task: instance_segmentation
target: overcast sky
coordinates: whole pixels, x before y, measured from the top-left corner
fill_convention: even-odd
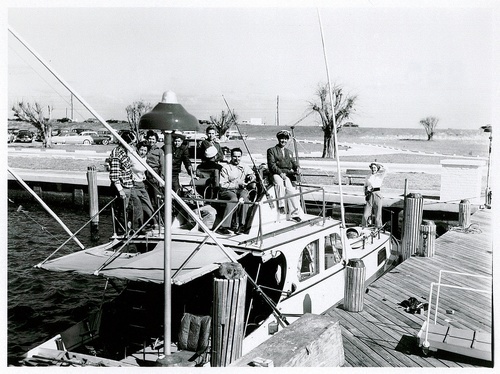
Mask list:
[[[154,6],[152,2],[142,1],[147,7],[63,7],[49,8],[11,7],[7,9],[7,24],[23,38],[105,119],[126,119],[125,106],[141,99],[155,105],[167,89],[176,92],[179,102],[198,119],[206,119],[226,109],[223,96],[241,119],[261,118],[268,124],[275,124],[278,106],[280,126],[291,126],[306,114],[319,84],[327,81],[317,8],[314,2],[295,2],[295,7],[278,2],[266,2],[266,7],[249,6],[249,2],[229,7],[227,2],[212,3],[213,7]],[[400,6],[412,2],[372,1],[334,2],[337,6],[319,7],[326,46],[328,65],[332,82],[341,85],[347,93],[359,96],[357,109],[353,122],[365,127],[420,127],[419,120],[427,116],[439,117],[439,128],[476,128],[493,122],[494,68],[497,62],[493,47],[497,1],[432,1],[433,6]],[[53,118],[61,118],[70,113],[70,93],[48,73],[10,34],[8,38],[8,109],[18,100],[36,101],[54,107]],[[81,120],[92,116],[75,101],[74,118]],[[298,125],[310,124],[318,118],[310,116]]]

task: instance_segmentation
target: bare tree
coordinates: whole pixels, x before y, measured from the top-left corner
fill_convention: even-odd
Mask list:
[[[40,133],[42,140],[42,144],[44,148],[52,148],[52,129],[53,125],[50,116],[51,118],[52,107],[48,106],[48,117],[45,117],[43,107],[37,102],[31,104],[27,102],[22,101],[18,103],[13,105],[12,109],[14,112],[14,116],[22,120],[30,123],[36,127]]]
[[[427,140],[430,141],[434,135],[434,131],[439,121],[439,119],[431,116],[432,117],[427,117],[421,120],[420,119],[420,124],[423,125],[426,131],[428,138]]]
[[[237,123],[237,113],[236,115],[233,109],[232,113],[222,110],[220,116],[210,116],[210,122],[216,127],[219,137],[221,137],[226,133],[229,128]]]
[[[334,130],[333,114],[329,94],[329,86],[327,82],[326,84],[320,84],[317,90],[316,94],[320,102],[310,103],[312,110],[316,111],[320,115],[322,128],[324,135],[324,140],[322,158],[328,158],[335,157],[334,136],[334,131],[338,132],[345,124],[355,110],[354,107],[357,99],[357,95],[344,95],[342,87],[338,86],[333,86],[333,96],[335,119],[335,128]]]
[[[132,104],[127,106],[126,109],[127,115],[127,119],[129,123],[131,131],[135,134],[137,139],[140,139],[139,123],[141,116],[150,111],[152,107],[150,103],[145,103],[142,99],[134,102]]]

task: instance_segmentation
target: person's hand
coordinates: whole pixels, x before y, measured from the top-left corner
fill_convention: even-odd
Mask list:
[[[120,198],[124,199],[126,198],[126,194],[124,190],[120,190],[119,192]]]
[[[197,176],[193,176],[194,181],[195,180],[199,180],[200,178]]]

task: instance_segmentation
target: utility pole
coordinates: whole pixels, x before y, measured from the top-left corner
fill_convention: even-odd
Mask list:
[[[277,95],[277,103],[276,118],[276,125],[279,126],[280,126],[279,121],[279,95]]]

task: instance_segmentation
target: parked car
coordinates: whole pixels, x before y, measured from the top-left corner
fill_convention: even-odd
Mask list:
[[[94,144],[101,144],[105,145],[109,144],[111,140],[111,136],[100,134],[98,132],[94,131],[84,131],[79,134],[82,136],[88,135],[92,137],[93,139]]]
[[[27,143],[31,143],[33,140],[33,134],[31,131],[27,130],[19,130],[19,132],[17,133],[14,141],[16,142]]]
[[[97,133],[102,136],[108,136],[110,139],[109,143],[117,143],[116,137],[108,130],[98,130]]]
[[[67,133],[61,133],[60,135],[56,136],[52,136],[52,142],[56,144],[58,143],[63,144],[83,144],[88,145],[93,144],[94,141],[91,135],[82,135],[78,134],[75,132],[69,132]]]
[[[241,133],[237,130],[228,130],[225,134],[227,140],[240,140],[245,139],[247,138],[247,134],[244,133],[240,134]]]
[[[9,143],[14,142],[15,138],[15,135],[11,132],[9,130],[7,137],[7,142]]]
[[[203,140],[207,138],[206,134],[194,131],[183,131],[182,134],[186,136],[186,140]]]
[[[75,128],[76,129],[72,129],[71,131],[76,133],[79,134],[85,131],[92,131],[91,129]]]

